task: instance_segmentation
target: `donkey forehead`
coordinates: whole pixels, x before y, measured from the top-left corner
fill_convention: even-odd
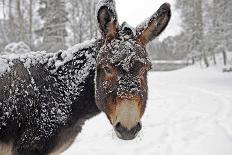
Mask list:
[[[97,57],[98,64],[108,64],[116,66],[121,66],[124,70],[128,71],[135,63],[140,62],[144,64],[146,64],[150,63],[149,59],[148,58],[147,53],[144,47],[143,47],[134,40],[132,39],[128,39],[126,35],[122,36],[119,36],[120,38],[115,39],[110,42],[111,43],[106,43],[100,50]]]
[[[136,38],[136,29],[125,22],[124,21],[120,27],[119,34],[119,36],[126,38]]]

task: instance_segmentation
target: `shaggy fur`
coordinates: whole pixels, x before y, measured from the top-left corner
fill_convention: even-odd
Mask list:
[[[39,63],[35,64],[28,69],[24,65],[20,60],[15,60],[11,70],[0,76],[0,128],[0,146],[7,145],[12,146],[12,153],[15,155],[43,155],[58,151],[62,146],[69,147],[76,136],[81,130],[81,126],[83,125],[85,120],[94,116],[100,112],[96,106],[95,102],[94,87],[95,65],[91,66],[88,75],[77,87],[82,89],[78,95],[66,92],[70,89],[70,85],[66,83],[67,79],[61,79],[60,77],[66,78],[66,74],[73,75],[68,77],[70,81],[74,76],[75,78],[76,70],[80,70],[88,63],[87,60],[92,58],[86,58],[86,52],[94,59],[96,47],[90,47],[75,52],[75,55],[72,60],[67,62],[53,74],[51,70],[55,69],[53,64],[48,67],[47,63],[41,64]],[[63,53],[58,53],[55,59],[63,59],[58,56]],[[71,88],[74,92],[75,88]],[[61,153],[64,150],[60,150]]]

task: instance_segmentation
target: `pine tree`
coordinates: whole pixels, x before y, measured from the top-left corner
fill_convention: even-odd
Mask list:
[[[66,12],[66,8],[65,1],[63,0],[40,0],[40,8],[38,11],[39,14],[44,23],[42,28],[36,31],[36,33],[42,37],[43,41],[42,46],[38,48],[41,50],[45,50],[49,52],[55,52],[60,49],[64,49],[66,48],[65,43],[65,37],[67,36],[66,25],[68,18],[67,19],[68,13]]]

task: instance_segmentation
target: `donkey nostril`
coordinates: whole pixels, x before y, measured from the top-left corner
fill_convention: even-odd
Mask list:
[[[135,135],[142,129],[142,127],[141,123],[138,123],[135,127],[130,130],[131,133]]]
[[[119,132],[121,132],[123,130],[122,126],[120,122],[118,122],[115,127],[115,129]]]
[[[120,127],[120,122],[118,122],[115,127],[118,128]]]
[[[142,128],[142,126],[140,122],[136,125],[137,131],[140,131]]]

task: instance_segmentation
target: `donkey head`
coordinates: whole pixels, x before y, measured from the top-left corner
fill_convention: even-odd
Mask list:
[[[152,15],[149,19],[144,22],[135,29],[124,23],[120,26],[118,23],[117,17],[115,9],[115,4],[113,0],[101,0],[98,6],[97,13],[98,24],[104,43],[104,44],[97,53],[96,60],[96,103],[99,109],[105,113],[113,126],[118,137],[125,140],[129,140],[135,138],[137,134],[142,128],[140,120],[144,113],[147,99],[147,73],[151,66],[151,62],[149,61],[145,46],[149,42],[158,36],[166,27],[170,19],[171,14],[170,5],[166,3],[161,6],[156,13]]]

